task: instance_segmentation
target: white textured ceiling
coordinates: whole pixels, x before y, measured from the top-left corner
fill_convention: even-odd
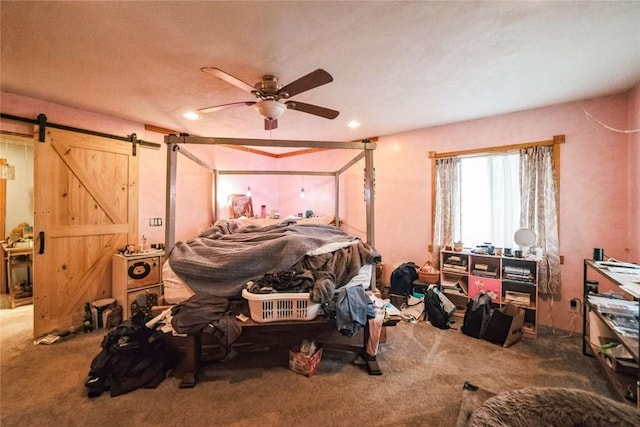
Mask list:
[[[640,2],[381,2],[193,2],[189,1],[65,2],[1,1],[1,90],[103,114],[204,136],[343,141],[365,138],[623,92],[640,82]],[[220,68],[253,85],[264,74],[274,74],[285,84],[321,67],[333,75],[333,82],[298,95],[292,99],[341,111],[338,119],[329,120],[288,109],[274,131],[264,131],[262,119],[252,106],[210,113],[196,123],[180,117],[183,110],[252,99],[252,95],[200,71],[205,66]],[[346,126],[354,118],[363,124],[355,131]]]

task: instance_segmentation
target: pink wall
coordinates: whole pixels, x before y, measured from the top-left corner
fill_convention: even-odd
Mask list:
[[[333,188],[334,177],[324,176],[274,175],[223,175],[222,171],[229,170],[309,171],[332,172],[342,166],[334,166],[335,161],[326,156],[320,157],[315,154],[300,156],[284,157],[279,159],[261,155],[252,154],[224,147],[215,147],[215,167],[221,171],[219,189],[218,203],[221,218],[227,218],[227,195],[237,193],[245,193],[247,187],[251,186],[254,214],[259,214],[261,205],[266,205],[267,215],[272,210],[278,210],[282,218],[311,210],[316,214],[325,215],[333,215],[333,203],[335,195]],[[305,198],[299,198],[301,187],[305,188]],[[301,162],[309,166],[301,168]],[[269,148],[265,147],[261,149],[269,152]]]
[[[565,260],[562,272],[563,285],[562,298],[552,306],[550,301],[541,302],[539,320],[562,329],[571,329],[568,299],[581,298],[582,280],[582,259],[591,257],[593,247],[604,247],[608,256],[639,262],[640,211],[638,166],[640,162],[640,135],[611,132],[586,117],[583,108],[607,125],[620,129],[639,128],[640,84],[631,93],[543,108],[381,137],[375,152],[375,188],[376,246],[382,255],[387,278],[394,267],[405,261],[425,262],[431,235],[431,167],[428,151],[448,151],[550,139],[559,133],[567,136],[561,150],[560,244]],[[296,196],[300,186],[299,177],[254,177],[240,176],[225,183],[227,190],[244,192],[250,184],[254,193],[254,207],[264,203],[270,208],[277,206],[283,215],[310,208],[322,213],[333,210],[332,184],[305,178],[305,188],[312,199],[301,202]],[[139,124],[113,119],[42,101],[2,93],[1,112],[35,119],[38,113],[46,113],[49,121],[123,136],[135,132],[140,139],[162,143],[162,135],[148,132]],[[176,240],[191,238],[212,222],[211,174],[179,154],[178,171]],[[221,147],[189,146],[189,150],[218,169],[252,169],[337,170],[354,156],[356,152],[335,150],[285,159],[275,160]],[[140,231],[151,243],[164,241],[164,227],[148,227],[148,217],[164,217],[166,152],[164,145],[160,151],[140,149]],[[362,199],[362,167],[361,162],[341,178],[341,214],[353,234],[364,236],[364,203]]]
[[[630,169],[627,159],[630,144],[626,135],[609,131],[587,118],[582,108],[610,126],[623,129],[627,127],[628,95],[621,95],[555,106],[414,131],[382,138],[376,153],[376,246],[383,256],[386,274],[403,261],[424,262],[431,237],[431,168],[428,151],[440,152],[551,139],[555,135],[566,134],[566,142],[561,149],[561,169],[560,232],[561,254],[565,256],[565,263],[562,268],[562,297],[560,301],[546,301],[541,304],[539,320],[560,328],[571,329],[568,300],[582,297],[582,266],[584,258],[591,258],[593,247],[604,247],[607,255],[622,259],[639,261],[631,258],[629,231],[631,227],[628,183],[632,174],[637,182],[637,169]],[[637,216],[632,229],[637,230]]]

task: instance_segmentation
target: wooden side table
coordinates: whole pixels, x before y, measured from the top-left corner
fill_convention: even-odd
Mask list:
[[[32,267],[33,247],[8,247],[6,243],[2,243],[2,247],[6,264],[6,270],[8,287],[10,298],[10,306],[12,309],[16,307],[33,303],[33,295],[32,288],[33,284],[32,277]],[[17,281],[15,275],[15,268],[27,268],[27,276],[26,289],[22,291],[16,289]]]

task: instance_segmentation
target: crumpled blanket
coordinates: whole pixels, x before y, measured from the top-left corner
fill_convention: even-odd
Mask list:
[[[305,257],[293,267],[297,269],[313,271],[316,281],[313,286],[312,295],[312,301],[317,302],[327,302],[319,296],[325,293],[328,279],[334,280],[334,290],[340,288],[348,283],[359,271],[363,264],[375,264],[381,262],[380,255],[371,246],[360,240],[358,240],[355,245],[349,247],[336,250],[334,252]],[[332,273],[333,276],[327,277],[327,272]]]
[[[185,242],[177,242],[169,257],[170,266],[179,277],[188,284],[195,293],[225,297],[238,296],[248,281],[257,279],[268,273],[273,274],[293,268],[309,270],[313,273],[317,271],[331,271],[341,277],[336,277],[336,287],[344,285],[356,274],[363,263],[379,262],[380,256],[374,248],[334,226],[317,224],[299,224],[288,222],[260,227],[252,225],[241,227],[234,223],[219,221],[212,227],[202,233],[198,238]],[[322,247],[330,247],[333,253],[322,253]],[[315,253],[312,257],[307,253]],[[334,260],[332,254],[337,254]]]
[[[208,323],[216,321],[223,317],[227,310],[230,302],[225,298],[213,296],[200,295],[196,294],[187,300],[173,306],[171,310],[172,317],[171,323],[175,331],[182,334],[189,334],[196,333],[202,330]]]
[[[213,296],[204,296],[196,294],[187,300],[176,305],[171,308],[171,325],[176,332],[183,334],[197,334],[201,332],[213,334],[224,349],[224,359],[226,360],[234,355],[232,345],[241,334],[242,328],[234,313],[229,308],[229,301],[225,298]]]

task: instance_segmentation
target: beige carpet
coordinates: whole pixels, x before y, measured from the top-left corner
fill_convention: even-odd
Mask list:
[[[94,399],[87,398],[84,385],[90,362],[100,349],[103,332],[78,335],[68,340],[50,345],[34,345],[31,335],[32,308],[28,306],[10,310],[0,309],[1,380],[0,385],[0,423],[3,427],[46,425],[75,426],[125,426],[134,425],[157,426],[250,426],[255,425],[278,426],[309,425],[351,426],[355,425],[450,426],[455,424],[464,382],[468,381],[495,392],[530,386],[563,386],[592,391],[608,397],[615,397],[595,360],[581,355],[581,337],[559,338],[544,329],[537,340],[526,339],[506,349],[484,341],[465,336],[458,329],[440,330],[425,323],[412,324],[404,323],[389,329],[387,343],[381,346],[378,358],[384,375],[370,377],[362,366],[352,363],[347,355],[325,352],[318,372],[310,379],[289,370],[286,350],[241,355],[229,362],[206,364],[194,389],[178,389],[179,378],[168,377],[157,389],[141,389],[113,399],[106,394]]]

